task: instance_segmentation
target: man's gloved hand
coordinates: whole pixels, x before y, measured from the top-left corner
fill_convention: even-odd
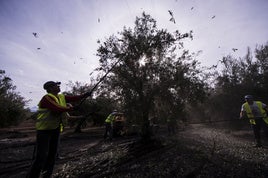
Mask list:
[[[92,94],[91,90],[90,92],[85,92],[87,93],[83,94],[83,98],[84,96],[85,98],[91,96]]]

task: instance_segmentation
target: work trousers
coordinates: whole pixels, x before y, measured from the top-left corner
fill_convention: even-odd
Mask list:
[[[255,120],[256,124],[254,126],[253,124],[251,125],[253,130],[254,134],[257,144],[260,144],[261,143],[260,138],[261,140],[261,130],[262,128],[264,132],[267,138],[268,138],[268,126],[263,119],[264,118],[258,118],[256,119]]]
[[[167,126],[168,128],[168,135],[174,135],[176,131],[175,130],[175,125],[176,127],[175,123],[168,122]]]
[[[112,140],[113,134],[113,127],[111,123],[105,123],[105,128],[104,139],[108,138],[106,137],[108,136],[110,140]]]
[[[60,132],[60,128],[56,128],[58,129],[50,130],[39,130],[37,131],[36,140],[36,147],[35,156],[29,173],[27,177],[32,178],[39,178],[41,171],[42,173],[42,177],[44,178],[48,178],[52,175],[56,157],[58,148],[59,138]]]

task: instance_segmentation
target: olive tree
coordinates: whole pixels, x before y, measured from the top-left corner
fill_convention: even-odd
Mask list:
[[[155,21],[150,15],[143,13],[141,17],[136,17],[134,29],[124,27],[123,31],[118,33],[118,36],[112,35],[101,43],[97,51],[98,53],[100,65],[99,71],[106,72],[112,68],[111,72],[102,85],[102,90],[108,90],[111,97],[118,98],[121,102],[122,106],[127,114],[134,120],[135,119],[142,124],[142,132],[143,138],[150,138],[149,119],[150,115],[154,114],[165,108],[166,112],[178,111],[181,112],[185,104],[199,100],[204,96],[205,90],[204,91],[205,84],[201,78],[201,72],[198,68],[199,64],[193,55],[189,51],[184,49],[183,40],[192,39],[192,31],[185,33],[180,33],[178,30],[172,33],[169,32],[165,29],[158,29]]]

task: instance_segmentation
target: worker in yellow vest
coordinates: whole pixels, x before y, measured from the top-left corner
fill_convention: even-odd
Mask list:
[[[66,112],[72,111],[77,108],[71,106],[67,106],[66,103],[78,101],[91,95],[91,92],[88,92],[82,95],[74,96],[70,96],[59,94],[60,90],[60,82],[48,81],[42,86],[47,92],[47,94],[43,96],[38,105],[39,106],[38,111],[36,123],[36,128],[37,132],[36,139],[36,145],[35,158],[33,161],[30,171],[26,177],[33,178],[38,178],[42,173],[42,177],[51,177],[53,170],[57,153],[59,136],[61,131],[63,122],[63,118]]]
[[[260,101],[254,101],[253,96],[251,95],[246,95],[245,97],[245,101],[246,101],[242,106],[240,114],[240,118],[242,119],[244,118],[249,119],[249,121],[252,127],[254,133],[256,144],[255,146],[258,147],[262,147],[260,132],[262,128],[268,138],[268,118],[267,113],[268,109],[266,104],[265,104]]]
[[[104,139],[108,138],[107,137],[108,135],[109,140],[112,140],[113,136],[113,126],[115,119],[118,114],[117,110],[114,110],[113,112],[109,114],[105,121],[105,128]]]

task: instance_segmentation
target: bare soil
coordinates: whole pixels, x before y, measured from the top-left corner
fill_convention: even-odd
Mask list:
[[[257,148],[253,147],[253,136],[250,128],[237,130],[228,128],[228,129],[212,125],[191,124],[182,130],[178,130],[176,134],[169,136],[165,126],[161,126],[159,130],[150,142],[143,142],[138,135],[134,135],[115,138],[111,141],[103,140],[104,127],[90,127],[83,129],[83,133],[73,133],[73,129],[67,128],[61,137],[60,152],[61,159],[57,159],[55,167],[53,177],[64,177],[68,178],[87,177],[99,178],[104,177],[137,177],[141,178],[146,177],[253,177],[268,177],[268,143],[266,139],[262,148]],[[17,178],[24,177],[29,169],[31,164],[35,140],[35,131],[33,127],[33,123],[27,123],[23,126],[0,130],[0,177],[7,178]]]

